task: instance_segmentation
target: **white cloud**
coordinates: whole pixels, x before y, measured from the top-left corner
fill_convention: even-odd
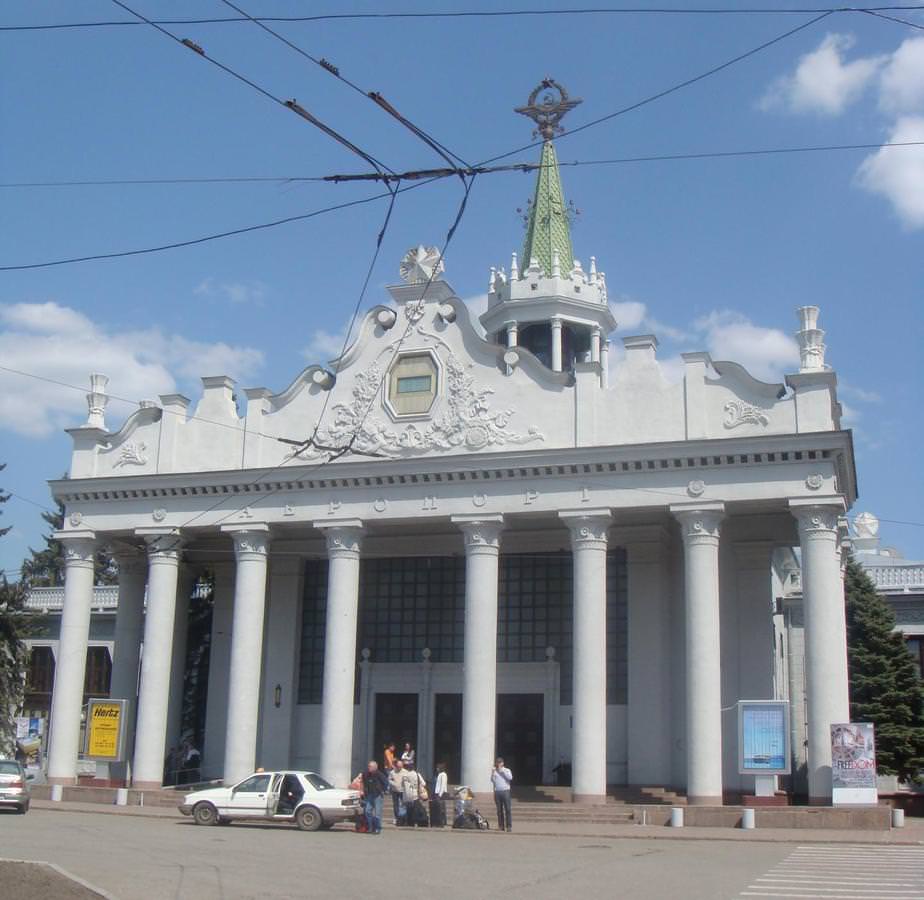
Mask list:
[[[785,374],[798,369],[800,358],[798,346],[794,339],[779,329],[756,325],[740,313],[728,310],[713,312],[694,323],[694,327],[700,332],[713,359],[734,361],[742,365],[756,378],[772,382],[781,380]]]
[[[219,282],[211,276],[202,280],[193,291],[194,295],[212,298],[223,299],[233,304],[247,304],[255,306],[261,306],[267,294],[267,286],[260,281],[238,282]]]
[[[155,328],[118,333],[99,326],[77,310],[52,302],[0,305],[0,356],[5,366],[80,388],[80,391],[36,379],[0,372],[0,427],[28,437],[44,437],[61,428],[78,425],[85,421],[86,407],[80,395],[91,370],[111,376],[107,392],[130,400],[151,399],[188,384],[193,394],[199,375],[227,374],[240,378],[248,378],[263,365],[263,355],[257,349],[193,341],[179,335],[168,335]],[[112,399],[107,424],[116,428],[132,410],[131,406]]]
[[[767,110],[780,109],[794,113],[817,113],[830,116],[837,116],[851,103],[858,99],[870,84],[886,60],[882,56],[859,58],[846,63],[843,56],[856,43],[852,35],[831,33],[826,35],[816,49],[800,58],[792,74],[782,76],[772,83],[759,103],[760,108]]]
[[[839,379],[838,392],[841,397],[845,396],[861,403],[878,404],[882,402],[882,398],[879,393],[861,388],[849,383],[842,379]]]
[[[645,303],[632,300],[611,301],[609,306],[617,322],[618,329],[624,331],[635,331],[646,320],[647,308]]]
[[[346,334],[345,326],[339,333],[332,333],[322,329],[316,329],[309,343],[303,350],[303,355],[310,364],[322,365],[339,357],[344,349],[344,341]],[[355,327],[352,339],[356,338]]]
[[[893,113],[904,113],[924,111],[924,36],[906,39],[890,57],[882,72],[880,83],[880,105],[883,110]]]
[[[924,228],[924,148],[919,147],[884,147],[865,159],[857,171],[857,182],[866,190],[883,196],[890,201],[895,212],[907,228]],[[889,143],[899,143],[924,140],[924,116],[901,116],[894,126],[888,138]]]

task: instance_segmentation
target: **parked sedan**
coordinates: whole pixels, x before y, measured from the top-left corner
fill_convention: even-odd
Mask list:
[[[338,822],[354,818],[360,812],[361,800],[359,791],[335,788],[316,773],[300,771],[279,771],[275,772],[257,772],[232,786],[208,789],[187,794],[179,808],[184,815],[190,815],[197,825],[227,824],[236,819],[294,822],[301,830],[312,831],[331,827]]]
[[[20,763],[14,760],[0,759],[0,807],[15,807],[18,813],[24,814],[28,811],[30,804],[30,791],[25,771]]]

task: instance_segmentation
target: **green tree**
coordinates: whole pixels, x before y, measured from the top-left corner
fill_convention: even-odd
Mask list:
[[[50,528],[50,532],[44,536],[45,547],[39,550],[30,548],[31,556],[24,561],[22,567],[22,581],[30,587],[43,587],[63,585],[65,572],[63,548],[60,542],[54,536],[55,532],[63,529],[65,510],[63,504],[58,502],[56,511],[49,510],[42,513],[42,518]],[[94,584],[115,584],[118,579],[116,565],[111,555],[104,547],[96,552]]]
[[[895,630],[896,620],[893,610],[876,591],[874,584],[860,564],[851,558],[847,565],[845,582],[851,719],[858,722],[871,722],[875,724],[877,767],[881,774],[896,774],[905,779],[912,777],[924,766],[924,685],[917,674],[913,658],[901,634]]]
[[[0,571],[0,755],[9,755],[13,750],[16,735],[15,718],[22,706],[26,660],[27,653],[23,638],[25,632],[24,603],[24,591],[21,581],[10,583],[4,572]],[[11,495],[0,490],[0,507],[9,500]],[[0,538],[8,533],[11,526],[0,528]],[[0,464],[0,472],[5,468],[5,464]]]

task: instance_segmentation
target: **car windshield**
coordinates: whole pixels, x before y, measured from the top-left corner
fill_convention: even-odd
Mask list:
[[[305,777],[315,790],[321,791],[333,789],[333,786],[317,774],[311,773],[306,773]]]
[[[0,774],[7,775],[20,775],[20,767],[17,762],[5,760],[0,760]]]

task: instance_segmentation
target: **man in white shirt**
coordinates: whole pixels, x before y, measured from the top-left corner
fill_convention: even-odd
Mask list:
[[[498,757],[491,775],[498,820],[498,830],[508,832],[512,831],[511,804],[511,786],[513,777],[510,769],[505,767],[503,758]]]

